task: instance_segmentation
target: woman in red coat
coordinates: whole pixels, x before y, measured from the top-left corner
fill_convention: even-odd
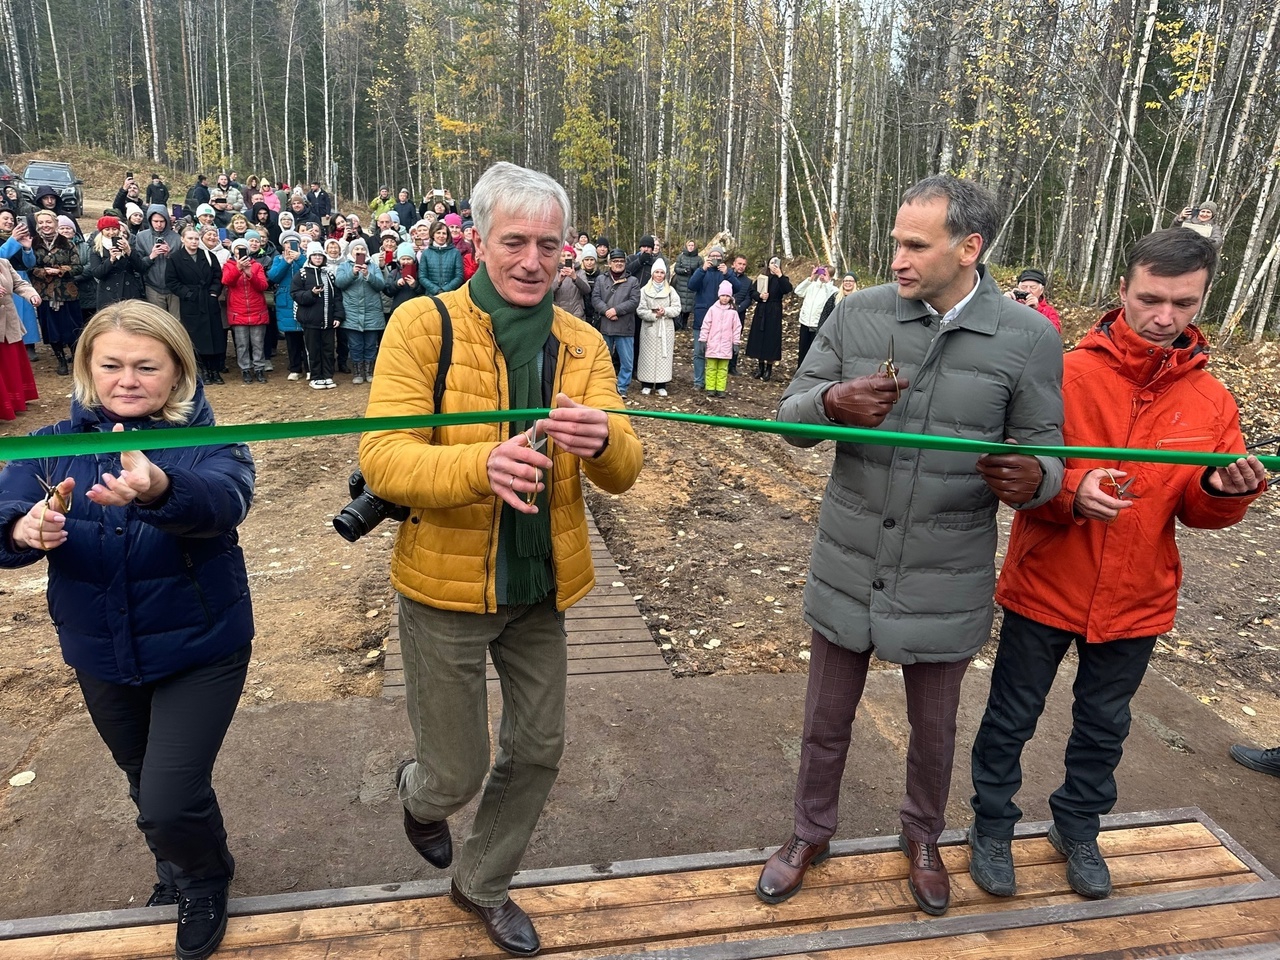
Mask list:
[[[266,383],[265,334],[270,314],[264,297],[268,282],[262,266],[250,257],[248,241],[237,239],[231,245],[232,256],[223,267],[222,282],[227,294],[227,319],[234,338],[237,358],[244,383]]]

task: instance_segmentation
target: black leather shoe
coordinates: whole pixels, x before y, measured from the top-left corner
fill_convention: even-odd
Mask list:
[[[1240,744],[1235,744],[1230,747],[1230,754],[1234,760],[1252,770],[1273,776],[1280,777],[1280,747],[1274,747],[1266,749],[1251,748]]]
[[[226,383],[220,372],[214,371],[211,376],[211,378],[208,382],[215,384],[222,385]]]
[[[521,957],[534,956],[540,952],[540,940],[528,915],[508,897],[502,904],[494,907],[485,907],[471,901],[460,892],[455,883],[451,883],[450,896],[454,903],[463,910],[477,915],[483,923],[487,934],[493,943],[508,953]]]
[[[428,822],[418,821],[406,807],[404,813],[404,827],[407,838],[416,851],[433,866],[443,869],[452,864],[453,850],[450,830],[447,820]],[[397,768],[395,782],[398,791],[405,768],[415,760],[411,759],[402,762]]]
[[[245,384],[249,384],[253,382],[253,374],[247,370],[242,372],[242,382]]]
[[[783,902],[796,894],[801,888],[805,874],[811,865],[822,863],[831,856],[829,843],[812,844],[793,834],[769,859],[763,868],[755,890],[757,897],[765,903],[776,904]]]
[[[266,373],[263,369],[255,372],[255,379],[257,383],[266,383],[267,381]]]
[[[180,895],[178,901],[178,919],[176,941],[176,960],[203,960],[213,954],[223,938],[227,923],[227,895],[225,889],[210,896],[190,898]]]
[[[176,905],[179,901],[179,894],[175,885],[157,882],[153,887],[153,892],[145,906],[149,907],[166,906]]]
[[[1049,829],[1048,838],[1053,847],[1067,859],[1067,879],[1070,886],[1077,894],[1090,899],[1105,899],[1111,894],[1112,886],[1108,867],[1101,855],[1096,841],[1074,841],[1062,836],[1055,825]]]
[[[990,837],[980,833],[975,823],[970,828],[968,838],[970,849],[969,872],[976,884],[985,891],[995,896],[1010,897],[1016,893],[1016,883],[1010,841]]]

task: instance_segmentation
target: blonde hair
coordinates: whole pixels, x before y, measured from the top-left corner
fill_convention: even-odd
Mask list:
[[[154,339],[165,346],[179,371],[178,380],[165,405],[152,417],[176,424],[187,424],[193,410],[197,383],[197,366],[193,347],[189,335],[179,321],[166,311],[143,300],[127,300],[115,303],[96,312],[80,333],[73,365],[73,396],[84,408],[99,408],[103,405],[94,384],[91,366],[95,341],[102,334],[113,331]]]

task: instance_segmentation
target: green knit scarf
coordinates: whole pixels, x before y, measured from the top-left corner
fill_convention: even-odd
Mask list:
[[[542,302],[532,307],[517,307],[506,302],[497,292],[483,262],[469,282],[472,301],[490,317],[496,340],[507,366],[510,410],[537,408],[543,405],[538,358],[550,334],[553,317],[553,297],[550,287]],[[505,539],[505,556],[507,571],[507,601],[509,605],[525,605],[540,602],[555,588],[551,570],[551,536],[549,502],[550,476],[543,475],[547,488],[536,496],[537,514],[523,514],[503,503],[499,528],[511,532]],[[511,422],[510,435],[528,429],[531,423]]]

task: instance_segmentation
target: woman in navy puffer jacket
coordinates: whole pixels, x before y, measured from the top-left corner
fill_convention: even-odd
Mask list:
[[[148,432],[214,424],[214,415],[204,396],[190,339],[177,319],[144,301],[132,300],[105,307],[84,327],[75,359],[72,417],[36,433],[51,436],[111,431],[139,431],[137,447],[123,453],[70,455],[10,462],[0,474],[0,567],[17,568],[48,558],[48,604],[66,663],[74,668],[93,722],[127,778],[141,829],[156,858],[157,879],[150,904],[178,904],[177,956],[192,958],[212,954],[225,929],[227,888],[235,868],[212,783],[212,769],[245,682],[254,630],[246,568],[235,530],[246,516],[254,494],[255,466],[245,445],[232,444],[143,451]]]

